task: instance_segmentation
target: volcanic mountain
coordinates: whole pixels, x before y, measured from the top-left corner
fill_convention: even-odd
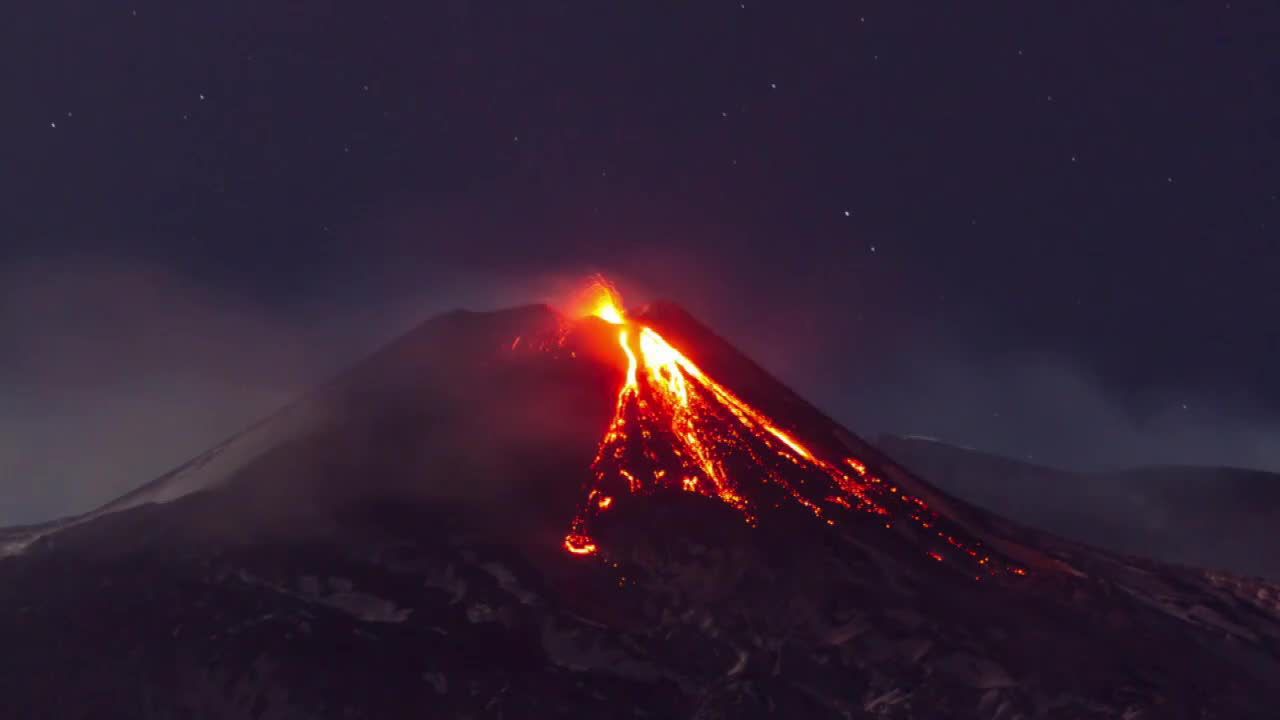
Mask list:
[[[884,436],[876,444],[908,468],[948,492],[1017,521],[1118,552],[1275,579],[1280,578],[1280,544],[1275,529],[1280,521],[1280,474],[1226,467],[1156,466],[1093,472],[1071,472],[1006,458],[921,437]]]
[[[7,647],[0,673],[0,716],[32,718],[580,718],[613,717],[1000,718],[1264,718],[1280,706],[1280,589],[1261,582],[1110,554],[1042,534],[948,496],[823,415],[674,304],[655,303],[628,313],[608,286],[597,285],[583,308],[564,314],[545,306],[438,316],[277,414],[173,471],[86,516],[0,532],[0,633]]]

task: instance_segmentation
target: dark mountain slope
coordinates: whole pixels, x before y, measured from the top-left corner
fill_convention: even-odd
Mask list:
[[[807,446],[816,459],[794,458],[779,476],[803,495],[819,488],[817,463],[857,457],[866,467],[855,480],[877,502],[907,494],[928,506],[911,518],[905,500],[881,514],[826,503],[819,514],[771,489],[764,471],[725,455],[756,514],[754,524],[721,498],[662,487],[626,495],[593,527],[600,549],[590,556],[570,555],[562,544],[624,380],[615,327],[593,320],[569,323],[545,307],[438,317],[263,424],[107,509],[53,529],[11,533],[0,567],[0,716],[32,718],[587,718],[602,717],[1011,718],[1267,718],[1280,703],[1280,623],[1274,587],[1090,550],[1004,520],[935,489],[823,416],[678,308],[658,304],[632,321],[656,329],[711,376]],[[990,557],[998,573],[938,539],[939,527]],[[704,427],[710,438],[730,432],[732,419]]]
[[[1102,473],[1073,473],[1030,464],[922,438],[886,436],[877,443],[885,452],[947,491],[1010,518],[1081,541],[1120,552],[1270,578],[1280,578],[1280,542],[1275,531],[1280,525],[1280,475],[1243,469],[1200,467],[1149,467]]]

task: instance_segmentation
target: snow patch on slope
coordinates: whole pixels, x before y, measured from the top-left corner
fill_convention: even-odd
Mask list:
[[[92,511],[67,520],[38,527],[30,532],[13,535],[0,542],[0,558],[20,554],[37,541],[67,528],[76,526],[103,516],[143,505],[168,503],[190,494],[219,486],[268,450],[291,438],[317,427],[324,416],[318,403],[313,400],[289,406],[187,462],[175,469]]]

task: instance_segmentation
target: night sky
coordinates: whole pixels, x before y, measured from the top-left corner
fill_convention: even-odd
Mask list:
[[[1093,468],[1168,461],[1280,468],[1280,6],[1263,2],[859,3],[671,2],[140,2],[43,0],[9,7],[0,40],[6,111],[0,114],[0,526],[82,510],[167,470],[432,314],[458,305],[481,309],[556,297],[588,271],[604,270],[636,300],[676,299],[831,414],[862,433],[915,432],[1060,467]]]

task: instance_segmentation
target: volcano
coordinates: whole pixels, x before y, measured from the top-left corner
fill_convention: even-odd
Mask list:
[[[945,552],[959,551],[957,558],[970,564],[976,578],[1001,571],[1026,576],[1025,568],[994,560],[972,536],[963,542],[956,535],[964,533],[950,519],[931,511],[927,502],[872,473],[831,430],[831,423],[809,423],[821,446],[800,441],[799,423],[784,430],[778,422],[707,374],[686,355],[672,346],[652,324],[662,321],[664,307],[656,306],[634,321],[629,319],[615,290],[600,280],[588,292],[589,315],[617,327],[618,345],[627,366],[613,416],[592,463],[593,485],[564,545],[570,553],[592,555],[598,548],[588,531],[589,523],[615,506],[615,498],[674,488],[720,500],[741,513],[748,524],[756,525],[762,509],[792,504],[835,526],[838,519],[858,519],[857,512],[875,516],[875,524],[892,531],[895,522],[910,520],[919,532],[910,541],[919,547],[936,546],[926,554],[941,563]]]
[[[597,282],[571,312],[538,305],[490,313],[455,312],[434,318],[287,408],[177,469],[84,516],[0,532],[0,629],[7,648],[0,674],[0,716],[32,718],[615,718],[1269,718],[1280,705],[1280,589],[1260,580],[1118,555],[1022,526],[944,494],[820,412],[673,303],[628,309],[607,283]]]

